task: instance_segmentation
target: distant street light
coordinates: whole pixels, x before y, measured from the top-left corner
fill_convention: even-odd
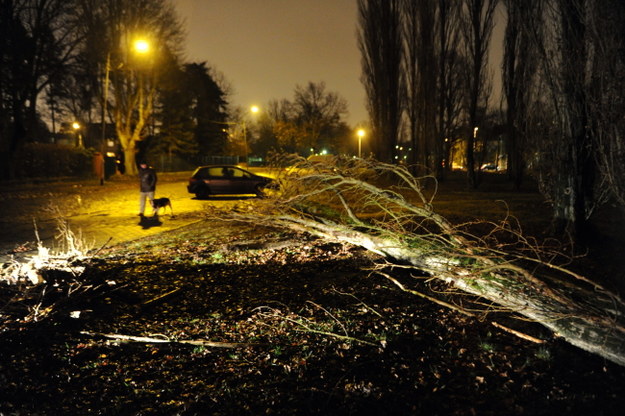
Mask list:
[[[358,129],[357,133],[358,139],[358,158],[361,158],[362,156],[362,139],[365,135],[365,133],[364,129]]]
[[[245,163],[248,163],[248,159],[249,151],[247,138],[246,117],[247,114],[252,113],[256,114],[260,111],[259,107],[255,105],[252,105],[249,110],[243,118],[242,125],[243,123],[244,143],[244,147],[245,147],[244,151],[245,155]]]

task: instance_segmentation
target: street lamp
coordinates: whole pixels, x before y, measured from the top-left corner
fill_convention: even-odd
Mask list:
[[[248,153],[249,155],[248,146],[247,135],[246,120],[246,116],[244,116],[242,122],[243,126],[244,140],[244,147],[245,147],[244,151],[245,155],[245,163],[248,163]],[[252,105],[249,110],[246,114],[252,113],[256,114],[260,111],[259,107],[255,105]]]
[[[77,139],[77,143],[76,145],[81,148],[84,147],[81,133],[80,132],[81,124],[76,121],[75,120],[72,124],[72,128],[73,128]]]
[[[361,158],[362,156],[362,139],[365,135],[365,133],[364,129],[358,129],[357,133],[358,139],[358,158]]]
[[[150,46],[149,42],[143,39],[137,39],[134,43],[134,47],[136,52],[140,54],[145,54],[149,52]]]

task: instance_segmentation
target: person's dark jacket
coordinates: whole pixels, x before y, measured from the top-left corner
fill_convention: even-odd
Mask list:
[[[152,167],[148,167],[144,169],[139,168],[140,190],[142,192],[154,192],[156,187],[157,179],[156,171]]]

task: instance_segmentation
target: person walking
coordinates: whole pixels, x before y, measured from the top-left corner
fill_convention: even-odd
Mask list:
[[[157,177],[155,169],[149,166],[144,160],[139,163],[140,196],[139,213],[139,217],[144,217],[144,212],[146,203],[146,199],[149,199],[151,205],[154,199],[154,195],[157,181]]]

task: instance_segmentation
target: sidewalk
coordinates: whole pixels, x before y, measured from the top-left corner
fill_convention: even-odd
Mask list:
[[[57,228],[59,212],[68,222],[71,230],[90,246],[94,248],[99,248],[154,235],[201,221],[207,204],[225,206],[236,204],[237,200],[196,200],[186,189],[186,179],[174,178],[169,181],[159,179],[156,196],[170,198],[174,215],[162,209],[158,217],[151,217],[152,211],[151,207],[146,208],[146,217],[143,221],[138,215],[139,195],[137,181],[108,182],[103,186],[87,182],[79,184],[74,183],[32,186],[27,189],[10,189],[4,188],[0,194],[0,264],[10,261],[12,257],[17,259],[27,257],[36,253],[35,221],[40,239],[47,248],[55,248],[58,244],[54,237],[58,233]],[[28,247],[29,251],[15,250],[20,246]],[[49,208],[53,206],[57,213]]]

